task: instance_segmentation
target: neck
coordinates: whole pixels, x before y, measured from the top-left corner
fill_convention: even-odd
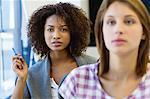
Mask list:
[[[110,58],[109,69],[108,76],[109,74],[112,78],[113,79],[127,79],[131,77],[135,77],[136,75],[135,69],[136,71],[137,56],[138,54],[136,52],[132,52],[134,53],[131,53],[128,55],[121,56],[119,55],[110,54]]]
[[[63,61],[63,62],[71,58],[72,56],[67,52],[69,51],[61,51],[57,52],[50,52],[51,61],[54,62],[58,63],[56,62],[58,61],[59,62]]]

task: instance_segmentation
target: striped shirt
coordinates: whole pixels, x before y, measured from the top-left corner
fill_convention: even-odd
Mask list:
[[[59,94],[65,99],[115,99],[115,98],[107,94],[102,87],[99,80],[97,73],[98,73],[98,69],[99,63],[95,63],[97,64],[93,64],[82,66],[73,70],[66,78],[62,84],[59,89]],[[142,79],[136,89],[128,96],[123,98],[124,99],[150,99],[150,69],[149,69],[146,74],[142,77]]]

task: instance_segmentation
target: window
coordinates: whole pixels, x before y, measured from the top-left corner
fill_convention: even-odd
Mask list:
[[[1,15],[1,28],[2,32],[11,31],[14,29],[14,0],[9,0],[11,1],[7,0],[0,0],[1,4],[1,9],[0,7],[1,11],[0,10],[1,14],[0,17]]]
[[[13,55],[11,48],[12,50],[13,44],[13,33],[7,33],[3,32],[5,33],[0,33],[0,76],[1,74],[0,79],[0,97],[2,98],[6,97],[11,94],[14,86],[15,77],[16,77],[14,73],[11,68],[11,61],[12,53]]]
[[[11,50],[14,45],[13,46],[14,41],[13,37],[13,33],[15,29],[15,25],[14,12],[14,0],[0,0],[0,98],[5,98],[10,95],[10,92],[11,94],[14,86],[15,77],[16,77],[14,72],[12,71],[11,66],[11,58],[13,54],[12,50]]]

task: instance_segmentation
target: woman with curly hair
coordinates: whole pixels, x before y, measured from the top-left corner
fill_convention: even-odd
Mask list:
[[[87,18],[82,10],[69,3],[58,3],[54,5],[46,5],[41,8],[38,9],[33,13],[29,22],[28,29],[28,36],[30,41],[33,48],[36,53],[41,55],[42,59],[28,69],[28,66],[20,55],[17,55],[13,57],[13,63],[12,67],[14,71],[18,76],[14,92],[11,98],[14,99],[30,98],[37,99],[48,99],[53,98],[57,99],[57,92],[58,86],[61,82],[65,75],[66,75],[72,70],[77,67],[86,64],[96,63],[96,59],[90,56],[88,56],[84,54],[83,53],[88,45],[89,41],[89,37],[91,30],[90,26],[90,22]]]
[[[149,63],[150,38],[150,19],[148,11],[141,0],[103,0],[103,1],[97,13],[95,24],[95,34],[97,47],[100,57],[99,62],[89,65],[79,67],[70,72],[70,73],[63,82],[59,89],[60,95],[65,99],[150,99],[150,68],[148,67]]]

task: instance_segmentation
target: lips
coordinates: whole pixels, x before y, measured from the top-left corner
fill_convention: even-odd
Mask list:
[[[62,45],[62,42],[58,41],[56,41],[52,42],[52,44],[53,46],[58,47]]]
[[[116,39],[111,42],[126,42],[126,40],[120,39]]]
[[[122,39],[119,38],[119,39],[112,40],[112,43],[116,45],[122,45],[127,42],[126,40]]]

